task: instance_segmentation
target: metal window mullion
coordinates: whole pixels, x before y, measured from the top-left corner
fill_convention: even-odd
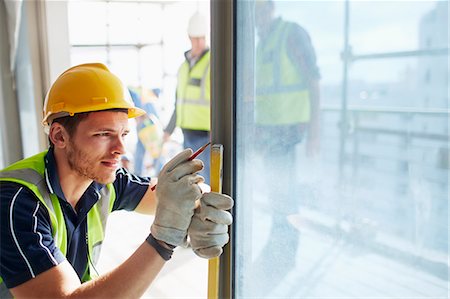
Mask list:
[[[388,52],[380,53],[375,53],[355,55],[351,54],[349,58],[352,63],[358,60],[386,59],[391,58],[403,58],[407,57],[430,56],[441,56],[448,55],[448,48],[443,48],[439,49],[428,49],[409,51]]]
[[[234,84],[235,77],[234,70],[234,1],[228,0],[211,1],[211,100],[211,140],[213,144],[221,144],[224,146],[223,165],[223,193],[234,196],[233,184],[234,172],[234,149],[235,127],[234,129],[235,117],[234,101],[235,97]],[[232,298],[232,258],[233,236],[230,241],[224,249],[224,252],[220,258],[218,298]]]
[[[343,180],[343,173],[345,153],[345,149],[347,138],[348,125],[347,114],[348,80],[348,76],[349,68],[351,60],[351,47],[349,43],[350,9],[350,5],[349,0],[346,0],[344,4],[344,48],[342,56],[343,64],[342,87],[341,101],[340,124],[340,132],[339,155],[339,175],[338,173],[339,180]]]

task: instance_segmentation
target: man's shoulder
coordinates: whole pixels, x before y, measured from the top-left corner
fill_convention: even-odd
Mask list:
[[[130,210],[134,210],[146,192],[147,192],[150,185],[151,178],[138,176],[133,174],[124,168],[120,168],[116,173],[116,179],[113,184],[116,195],[113,210],[118,210],[123,209]]]
[[[65,258],[60,252],[55,250],[52,232],[52,226],[47,209],[40,202],[35,196],[31,190],[20,184],[12,182],[0,182],[0,254],[2,258],[2,263],[0,263],[0,273],[5,283],[8,288],[14,287],[28,280],[55,265],[54,260],[61,262]]]
[[[295,22],[289,21],[283,21],[285,25],[285,28],[287,28],[289,36],[291,37],[302,38],[308,38],[309,40],[309,35],[307,31],[304,27],[299,24]]]
[[[13,200],[15,204],[24,205],[31,205],[29,204],[35,205],[39,200],[35,193],[30,189],[26,186],[16,182],[4,181],[0,181],[0,199],[2,206],[5,204],[10,204]]]
[[[186,58],[179,66],[178,71],[178,75],[180,72],[184,72],[189,70],[189,62]]]
[[[0,171],[1,172],[6,172],[18,169],[29,168],[33,169],[41,174],[43,173],[45,164],[45,158],[48,154],[48,150],[41,152],[32,156],[25,158],[14,163],[13,163]]]
[[[21,221],[30,217],[31,214],[37,217],[44,216],[46,223],[48,220],[48,213],[43,205],[41,204],[39,199],[34,192],[25,186],[15,182],[8,182],[2,181],[0,184],[0,218],[8,217],[14,213],[14,221]],[[38,210],[43,211],[38,213]]]
[[[124,183],[128,185],[131,184],[135,184],[149,186],[150,184],[151,179],[150,177],[146,177],[138,176],[134,174],[125,168],[119,168],[116,172],[116,178],[114,182],[112,183],[113,185],[122,184]]]

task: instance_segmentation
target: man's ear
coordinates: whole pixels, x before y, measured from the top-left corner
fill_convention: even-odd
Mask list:
[[[53,144],[56,148],[64,148],[68,142],[69,138],[68,134],[66,130],[61,124],[57,123],[53,123],[50,128],[49,133],[49,138]]]

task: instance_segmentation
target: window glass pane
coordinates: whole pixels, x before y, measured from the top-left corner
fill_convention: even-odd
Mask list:
[[[350,39],[354,52],[365,53],[413,50],[418,49],[420,38],[424,38],[419,33],[427,27],[426,23],[433,22],[436,20],[436,14],[441,14],[445,12],[430,12],[435,2],[431,1],[356,1],[352,3],[350,10]],[[435,41],[434,46],[446,47],[445,37]],[[438,30],[441,34],[445,34],[445,30]],[[423,13],[428,10],[430,13]],[[433,36],[437,33],[433,31]]]
[[[106,2],[69,1],[68,6],[69,30],[69,39],[71,44],[105,44],[107,40],[107,15]]]
[[[142,79],[142,85],[152,88],[161,88],[163,76],[163,63],[162,56],[163,58],[162,48],[159,46],[149,46],[141,49],[140,56],[141,54],[141,63],[140,68]]]
[[[144,44],[155,43],[160,43],[162,39],[162,32],[160,29],[161,26],[168,26],[168,23],[164,20],[163,15],[163,10],[161,5],[158,5],[146,3],[139,3],[138,7],[139,15],[139,27],[137,28],[138,34],[139,42]]]
[[[236,10],[236,103],[237,129],[236,140],[235,291],[235,298],[448,298],[448,193],[449,157],[448,128],[448,3],[441,1],[256,1],[238,0]]]
[[[139,10],[139,6],[135,3],[117,3],[111,2],[108,6],[108,15],[109,27],[108,31],[110,40],[109,39],[110,43],[114,44],[133,43],[137,43],[139,39],[139,35],[140,31],[135,29],[139,27],[140,15]]]
[[[431,57],[412,57],[393,59],[385,59],[363,60],[358,62],[353,65],[349,74],[348,99],[349,104],[369,106],[376,104],[377,105],[416,108],[446,108],[448,103],[447,88],[447,79],[448,81],[446,62],[447,58],[444,56],[435,56]]]
[[[17,94],[19,112],[21,135],[22,148],[24,157],[28,157],[34,155],[40,151],[39,142],[38,137],[41,133],[40,121],[38,119],[39,112],[36,111],[36,103],[45,100],[42,98],[35,98],[36,96],[34,92],[36,82],[33,79],[33,73],[28,35],[31,33],[27,30],[29,21],[27,18],[23,18],[19,36],[16,57],[16,63],[14,83]]]
[[[105,47],[72,47],[71,50],[71,65],[76,65],[84,63],[94,62],[98,62],[106,64],[107,60],[107,52]]]
[[[140,65],[139,67],[138,53],[137,48],[133,47],[115,47],[110,50],[110,54],[111,60],[110,67],[111,71],[119,77],[123,81],[125,85],[130,86],[140,86],[141,80],[139,71]]]

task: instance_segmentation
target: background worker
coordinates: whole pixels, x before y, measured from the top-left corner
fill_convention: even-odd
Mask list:
[[[298,144],[306,138],[306,152],[308,156],[315,155],[319,150],[320,117],[319,112],[320,103],[319,88],[320,76],[315,53],[309,34],[298,24],[286,21],[279,17],[275,17],[274,2],[270,0],[255,1],[255,23],[259,39],[257,47],[255,64],[256,72],[256,93],[254,107],[255,117],[257,153],[261,155],[267,170],[264,180],[273,187],[268,195],[271,208],[271,227],[269,240],[255,263],[255,282],[261,282],[255,289],[264,293],[269,285],[272,288],[284,278],[295,265],[296,255],[299,243],[299,234],[289,221],[289,216],[298,213],[300,199],[292,191],[296,185],[296,173],[302,170],[296,162],[296,149]],[[257,277],[265,273],[271,273],[270,277]],[[277,178],[275,183],[273,177]]]
[[[198,173],[203,166],[200,160],[187,161],[193,150],[184,150],[167,163],[160,172],[156,192],[151,191],[149,187],[154,182],[147,178],[134,176],[123,168],[118,168],[121,155],[125,154],[124,139],[129,132],[128,119],[142,115],[144,111],[134,106],[120,80],[102,64],[92,63],[72,67],[59,76],[48,92],[44,106],[44,123],[51,144],[49,150],[15,163],[0,172],[0,297],[5,298],[73,298],[138,298],[142,295],[171,256],[175,247],[185,243],[189,234],[192,248],[197,255],[208,258],[221,254],[221,247],[228,241],[227,224],[231,223],[231,214],[224,210],[231,208],[232,201],[230,197],[216,193],[202,193],[198,185],[203,179]],[[127,260],[108,273],[98,276],[95,266],[103,239],[108,215],[113,211],[122,209],[156,215],[148,237]]]
[[[144,90],[142,87],[140,94],[130,88],[129,91],[132,99],[135,106],[144,110],[147,113],[136,118],[136,126],[137,140],[134,154],[133,173],[139,176],[145,176],[149,175],[149,172],[145,164],[146,164],[145,154],[149,155],[152,159],[152,172],[150,173],[157,175],[161,169],[164,160],[161,155],[162,149],[162,138],[163,130],[160,124],[157,111],[153,101],[157,98],[156,90]]]
[[[167,141],[177,125],[182,131],[184,139],[184,148],[190,148],[195,150],[210,141],[210,52],[206,42],[207,27],[205,17],[197,11],[189,20],[188,29],[188,33],[191,44],[191,49],[185,53],[185,60],[178,70],[178,77],[175,108],[171,118],[164,131],[164,140]],[[210,152],[209,148],[198,158],[204,162],[204,168],[200,173],[205,179],[205,183],[209,184],[210,179],[210,170],[209,163]]]

